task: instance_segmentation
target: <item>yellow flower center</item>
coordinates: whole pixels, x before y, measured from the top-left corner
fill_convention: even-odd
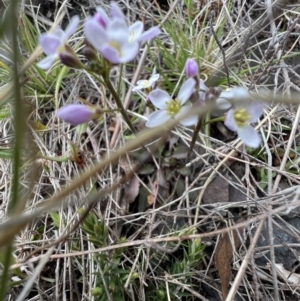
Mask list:
[[[181,108],[181,102],[180,102],[176,99],[171,99],[171,100],[166,102],[166,108],[165,110],[167,111],[168,115],[173,116],[174,116],[179,113],[179,112]]]
[[[121,56],[121,51],[120,44],[118,42],[112,41],[109,43],[111,47],[115,49],[118,53],[119,56]]]
[[[141,85],[145,88],[146,88],[150,86],[150,82],[148,80],[144,80],[143,84]]]
[[[235,110],[233,117],[234,117],[234,120],[238,127],[243,127],[250,123],[249,122],[251,118],[250,114],[249,114],[245,108],[241,108],[243,109],[239,109]]]

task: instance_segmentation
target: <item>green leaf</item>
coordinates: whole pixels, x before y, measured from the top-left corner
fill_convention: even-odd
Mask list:
[[[54,226],[58,228],[60,227],[60,215],[56,212],[50,212],[50,215],[53,221]]]
[[[13,156],[13,151],[12,149],[2,148],[0,146],[0,158],[3,159],[11,159]]]

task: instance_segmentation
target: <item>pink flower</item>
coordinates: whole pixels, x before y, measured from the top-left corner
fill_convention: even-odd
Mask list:
[[[180,90],[176,99],[172,99],[167,92],[160,89],[155,89],[149,94],[150,100],[159,110],[154,112],[149,116],[147,121],[146,126],[152,128],[160,125],[166,122],[171,118],[175,118],[187,112],[190,108],[190,106],[184,106],[191,96],[195,88],[196,82],[193,78],[189,78],[182,86]],[[198,120],[198,116],[190,116],[180,121],[180,124],[187,126],[191,126],[196,124]]]
[[[64,106],[58,110],[57,115],[59,117],[64,121],[74,126],[85,123],[91,120],[99,118],[101,115],[101,110],[97,107],[84,105],[82,104],[70,104]]]
[[[263,113],[263,104],[255,102],[247,106],[238,106],[233,109],[231,109],[227,112],[224,124],[232,131],[236,131],[238,135],[245,145],[255,148],[260,145],[261,139],[258,134],[255,130],[250,124],[257,121]]]
[[[129,27],[126,22],[126,18],[116,3],[112,1],[111,6],[111,13],[112,17],[110,20],[109,18],[102,8],[98,8],[96,15],[92,18],[88,18],[84,25],[84,31],[87,41],[104,56],[104,58],[114,64],[126,63],[134,59],[138,53],[139,49],[139,42],[149,41],[160,33],[160,29],[157,27],[153,27],[143,33],[143,24],[141,21],[137,21]]]
[[[38,63],[37,62],[37,66],[42,69],[49,69],[54,62],[56,58],[58,58],[60,54],[68,53],[66,46],[67,41],[71,35],[75,32],[79,24],[79,16],[74,16],[71,20],[65,31],[64,32],[61,28],[57,28],[52,34],[48,33],[43,33],[39,39],[39,43],[42,48],[44,52],[47,56]]]
[[[198,77],[198,65],[194,59],[187,59],[185,66],[185,70],[187,78],[188,77]]]

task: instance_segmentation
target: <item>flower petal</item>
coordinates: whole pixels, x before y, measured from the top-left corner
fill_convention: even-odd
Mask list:
[[[137,85],[131,90],[133,91],[142,90],[140,89],[148,88],[150,85],[149,81],[145,80],[140,80],[136,83]]]
[[[103,8],[99,7],[96,8],[97,12],[93,17],[101,26],[106,27],[110,21],[110,20],[107,14]]]
[[[139,44],[137,43],[127,43],[123,45],[122,46],[121,51],[120,62],[123,63],[127,63],[135,59],[138,54],[139,50]]]
[[[217,108],[221,110],[227,110],[232,106],[230,102],[228,102],[225,98],[219,97],[216,101]]]
[[[149,115],[148,120],[146,123],[146,127],[147,127],[151,128],[156,127],[161,125],[170,119],[170,117],[165,110],[159,110]]]
[[[120,59],[118,51],[114,48],[108,45],[104,45],[100,50],[101,53],[105,59],[114,64],[119,64],[121,62]]]
[[[158,74],[154,74],[150,77],[149,81],[152,87],[152,84],[156,82],[160,77],[160,74],[156,73]]]
[[[258,102],[255,102],[251,104],[246,108],[248,112],[251,116],[250,123],[256,122],[261,116],[262,115],[264,110],[264,106],[263,104]]]
[[[180,121],[180,124],[184,126],[192,126],[197,124],[198,120],[198,116],[196,115],[191,115],[193,116],[188,116],[188,117]],[[189,111],[193,107],[189,106],[183,106],[180,111],[176,116],[177,117],[179,117]]]
[[[209,88],[207,87],[202,79],[200,79],[199,82],[199,87],[200,91],[201,91],[205,92],[209,90]]]
[[[250,146],[248,147],[256,148],[260,145],[261,139],[260,137],[253,127],[249,125],[246,126],[242,128],[238,128],[237,131],[238,135],[241,139],[245,145]]]
[[[233,87],[231,91],[233,93],[233,97],[237,99],[237,100],[239,99],[243,100],[252,98],[251,97],[251,96],[246,88],[242,87]]]
[[[48,55],[51,55],[56,54],[56,53],[58,49],[61,45],[62,44],[61,40],[57,37],[47,33],[43,33],[40,37],[39,39],[39,43],[42,48],[44,53]]]
[[[226,114],[226,115],[224,123],[226,127],[232,131],[237,131],[237,126],[234,120],[234,110],[233,109],[229,110]]]
[[[161,33],[161,29],[160,31],[159,27],[155,26],[142,33],[138,39],[139,42],[146,42],[151,40],[157,36]]]
[[[75,126],[90,121],[93,116],[93,109],[85,105],[81,104],[69,104],[59,109],[57,113],[57,116],[61,118],[62,120]]]
[[[166,103],[171,100],[171,98],[168,93],[160,89],[156,89],[152,91],[151,91],[149,95],[150,100],[155,107],[162,110],[166,108]]]
[[[112,1],[110,5],[111,5],[111,14],[113,18],[120,19],[125,21],[125,17],[122,11],[116,2]]]
[[[127,43],[128,43],[129,35],[129,33],[127,25],[125,22],[125,21],[119,19],[115,19],[109,23],[107,27],[107,31],[106,32],[109,40],[121,45]]]
[[[180,101],[182,105],[187,102],[190,97],[192,94],[194,90],[196,83],[196,81],[192,78],[188,78],[182,85],[177,97],[178,101]]]
[[[62,42],[60,43],[63,43],[65,39],[64,40],[65,36],[65,32],[60,28],[56,28],[53,32],[52,34],[48,34],[56,37]]]
[[[37,64],[38,67],[44,70],[49,69],[51,67],[55,60],[58,56],[55,54],[51,55],[50,55],[46,57],[39,62]]]
[[[94,19],[90,18],[89,17],[84,24],[84,33],[87,40],[95,49],[100,50],[104,43],[108,42],[108,37],[106,32],[105,29]]]
[[[140,21],[136,21],[136,22],[132,24],[129,28],[129,42],[134,42],[138,41],[139,37],[142,35],[144,26],[142,22]]]
[[[72,34],[76,31],[80,21],[79,16],[76,15],[71,18],[70,22],[66,28],[64,34],[64,38],[66,42]]]

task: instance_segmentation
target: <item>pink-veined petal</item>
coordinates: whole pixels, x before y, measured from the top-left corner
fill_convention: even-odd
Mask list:
[[[142,22],[140,21],[136,21],[136,22],[132,24],[129,28],[129,41],[127,42],[134,42],[138,41],[139,37],[142,35],[144,26]]]
[[[97,12],[93,17],[101,26],[106,27],[110,21],[110,20],[107,14],[103,8],[99,7],[96,8]]]
[[[88,18],[84,24],[84,33],[87,40],[95,49],[100,50],[104,43],[108,42],[108,37],[106,32],[104,28],[95,20],[91,18]]]
[[[50,68],[53,64],[55,60],[58,56],[55,54],[51,55],[50,55],[46,57],[39,62],[37,64],[38,67],[44,70],[46,70]]]
[[[111,41],[115,43],[122,44],[128,43],[129,33],[127,25],[123,20],[118,19],[114,19],[113,21],[108,24],[107,29],[107,34],[109,41]]]
[[[137,43],[127,43],[123,45],[122,45],[121,49],[120,62],[123,63],[127,63],[135,59],[138,54],[139,50],[139,44]]]
[[[242,128],[238,128],[237,131],[238,135],[245,145],[250,146],[248,147],[256,148],[260,145],[261,139],[260,137],[253,127],[249,125],[246,125],[246,126]]]
[[[78,18],[80,17],[76,15],[71,18],[70,22],[66,28],[64,34],[65,35],[64,38],[66,42],[72,34],[76,31],[79,25],[80,19]]]
[[[110,5],[111,5],[111,15],[113,18],[120,19],[125,21],[125,17],[122,11],[116,2],[112,1]]]
[[[142,33],[138,39],[139,42],[146,42],[151,40],[157,36],[161,33],[161,29],[160,31],[159,27],[155,26]]]
[[[177,97],[178,101],[183,105],[184,104],[188,101],[194,90],[196,83],[196,81],[192,78],[188,78],[182,85]]]
[[[255,102],[246,107],[246,108],[251,117],[250,122],[251,123],[255,122],[260,118],[263,113],[264,109],[262,108],[264,108],[263,104],[258,102]]]
[[[146,123],[146,127],[147,127],[151,128],[156,127],[161,125],[170,119],[170,117],[165,110],[159,110],[149,115],[148,120]]]
[[[58,49],[61,45],[62,44],[60,39],[57,37],[47,33],[43,33],[40,37],[39,40],[39,44],[43,50],[44,53],[48,55],[51,55],[56,54],[56,53]]]
[[[156,89],[152,91],[151,91],[149,95],[150,100],[154,106],[161,110],[162,110],[166,108],[166,103],[170,101],[171,99],[171,98],[168,93],[160,89]]]
[[[231,90],[232,93],[234,98],[238,101],[239,99],[241,100],[250,99],[251,97],[247,89],[243,87],[233,87]]]
[[[193,126],[197,124],[198,120],[198,116],[196,115],[193,115],[189,116],[180,121],[180,124],[184,126]],[[176,116],[176,117],[180,117],[182,115],[187,113],[193,107],[189,106],[183,106],[180,111]]]
[[[229,110],[226,114],[224,123],[226,127],[232,131],[237,131],[237,126],[234,120],[234,110],[232,109],[230,110]]]
[[[114,64],[119,64],[121,62],[120,59],[118,51],[114,48],[108,45],[104,45],[100,50],[101,53],[105,59]]]
[[[74,126],[90,121],[93,116],[93,109],[85,105],[81,104],[71,104],[64,106],[58,110],[57,115],[60,118],[64,121]]]

